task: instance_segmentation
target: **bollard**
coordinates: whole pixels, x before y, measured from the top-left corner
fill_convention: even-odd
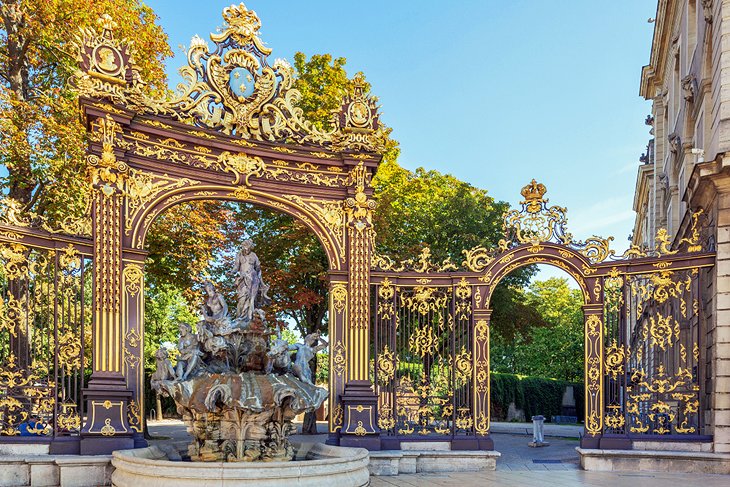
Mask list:
[[[540,447],[547,446],[550,444],[544,441],[544,416],[540,415],[535,415],[537,416],[532,416],[533,426],[533,441],[527,444],[532,447]]]

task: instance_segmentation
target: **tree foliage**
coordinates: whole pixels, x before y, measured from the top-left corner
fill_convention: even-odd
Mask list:
[[[492,367],[494,371],[575,381],[582,380],[584,363],[582,296],[581,291],[569,288],[567,278],[551,278],[544,281],[535,281],[526,290],[518,289],[513,291],[521,294],[521,301],[536,310],[538,319],[519,329],[514,335],[510,336],[497,332],[492,335]]]
[[[162,61],[172,53],[167,44],[167,37],[157,23],[157,17],[151,9],[137,0],[8,0],[0,3],[0,145],[0,163],[8,172],[0,181],[0,187],[8,196],[20,202],[23,208],[46,216],[51,220],[82,214],[87,205],[84,191],[78,191],[78,185],[85,172],[84,149],[85,130],[78,115],[77,95],[67,82],[76,67],[76,52],[73,43],[82,28],[95,25],[102,14],[112,13],[117,23],[117,35],[134,39],[141,73],[148,82],[148,90],[161,91],[166,89],[166,77]]]

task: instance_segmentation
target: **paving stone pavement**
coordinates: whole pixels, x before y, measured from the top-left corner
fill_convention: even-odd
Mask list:
[[[545,438],[549,446],[534,448],[527,447],[527,443],[531,441],[532,437],[526,435],[504,434],[495,433],[491,435],[495,444],[495,450],[501,453],[501,457],[497,460],[497,469],[505,471],[521,471],[525,470],[536,471],[556,471],[575,470],[579,469],[579,459],[575,447],[579,445],[579,438],[563,438],[547,436]]]
[[[713,487],[728,487],[730,483],[730,476],[722,475],[674,474],[652,473],[616,473],[573,471],[497,471],[489,472],[475,472],[455,473],[400,475],[396,477],[371,477],[371,487],[432,487],[436,486],[475,487],[493,486],[506,487],[540,487],[544,486],[561,487],[587,486],[592,487],[666,487],[670,485]]]

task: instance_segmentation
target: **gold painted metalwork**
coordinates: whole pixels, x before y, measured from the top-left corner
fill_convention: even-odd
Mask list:
[[[656,316],[649,316],[649,332],[651,339],[651,346],[656,346],[663,351],[672,346],[679,338],[680,331],[679,322],[673,319],[672,315],[664,316],[657,312]]]
[[[449,297],[446,293],[437,288],[422,286],[415,286],[412,293],[400,293],[401,302],[401,306],[406,307],[412,311],[416,311],[422,315],[437,311],[444,307]]]
[[[346,349],[341,340],[338,340],[333,349],[333,368],[336,375],[341,376],[343,375],[346,369],[346,360],[345,356],[346,352]]]
[[[703,209],[699,209],[692,214],[692,222],[690,230],[690,237],[680,239],[679,245],[686,244],[686,251],[690,253],[699,252],[703,249],[700,243],[700,231],[698,227],[699,220],[703,214]]]
[[[439,273],[458,270],[458,266],[452,262],[450,258],[448,258],[439,263],[433,262],[430,247],[423,247],[417,258],[413,259],[406,259],[397,263],[389,257],[376,254],[372,264],[374,269],[378,269],[384,271],[393,271],[397,272],[408,271],[425,274],[435,272]]]
[[[437,338],[430,326],[426,326],[416,330],[409,338],[409,349],[422,357],[425,355],[433,353],[437,344]]]
[[[493,260],[490,250],[482,246],[478,246],[471,249],[461,251],[465,256],[465,260],[462,262],[462,266],[472,272],[482,272]]]
[[[605,349],[605,363],[606,373],[612,377],[615,381],[620,376],[624,374],[625,368],[626,353],[623,345],[618,345],[616,339],[613,339],[611,345]]]
[[[242,153],[234,154],[224,150],[218,157],[218,162],[223,170],[233,173],[235,177],[232,184],[236,185],[240,183],[242,179],[245,186],[250,186],[250,178],[253,176],[258,177],[262,177],[266,169],[266,166],[260,157],[252,157]]]
[[[51,221],[43,215],[39,215],[31,211],[26,211],[18,201],[8,197],[3,197],[0,201],[0,224],[28,228],[38,228],[46,231],[52,234],[63,234],[83,236],[86,237],[91,236],[91,227],[90,206],[87,207],[82,215],[77,217],[73,216],[67,217],[60,221]]]
[[[604,419],[606,427],[614,430],[623,428],[625,424],[625,419],[622,413],[619,405],[612,405],[608,407],[610,412],[606,414]]]
[[[516,243],[537,245],[541,242],[548,242],[554,240],[565,245],[571,244],[572,236],[564,230],[567,221],[565,208],[555,206],[547,207],[548,200],[544,197],[547,190],[543,184],[538,183],[533,179],[530,184],[524,187],[521,192],[524,200],[520,202],[523,211],[511,210],[505,213],[503,225],[506,235],[510,235]]]
[[[101,429],[101,435],[104,436],[108,437],[113,436],[116,434],[116,430],[114,426],[111,425],[111,418],[107,418],[106,417],[104,426]]]
[[[114,22],[105,15],[100,34],[93,28],[86,29],[77,41],[80,67],[71,79],[81,95],[110,101],[139,113],[165,118],[247,139],[263,141],[292,141],[299,144],[326,146],[339,150],[378,151],[383,147],[383,133],[378,121],[377,105],[374,99],[366,93],[364,80],[357,75],[352,82],[352,94],[345,98],[339,116],[333,118],[333,129],[321,130],[305,119],[302,111],[297,105],[302,95],[294,87],[294,70],[286,61],[279,59],[270,65],[267,58],[270,53],[259,37],[260,21],[255,12],[241,4],[228,7],[223,11],[224,27],[210,37],[216,47],[212,50],[206,41],[197,36],[193,37],[187,55],[188,64],[179,70],[185,82],[176,97],[170,101],[149,96],[134,60],[135,55],[130,42],[114,39]],[[167,125],[152,119],[150,123]]]
[[[378,355],[377,360],[378,380],[383,383],[388,383],[394,378],[397,365],[395,356],[387,344],[386,344],[382,351]]]
[[[595,436],[601,433],[603,428],[603,404],[602,400],[603,386],[603,376],[601,371],[603,334],[603,324],[599,315],[591,314],[586,317],[585,330],[585,361],[586,365],[585,384],[587,394],[586,401],[586,433],[591,436]]]
[[[456,356],[454,362],[457,379],[462,382],[466,382],[471,380],[473,368],[472,357],[472,352],[463,346]]]
[[[141,266],[137,264],[127,264],[124,269],[123,273],[125,281],[125,288],[130,297],[134,297],[138,295],[143,286],[144,273]]]
[[[377,313],[378,317],[382,320],[390,320],[395,314],[393,299],[395,295],[395,291],[394,287],[389,279],[385,278],[378,288],[378,297],[379,297]]]
[[[143,428],[142,424],[143,422],[141,409],[140,404],[133,400],[128,403],[127,415],[128,423],[131,429],[139,433],[143,432]]]
[[[665,228],[660,228],[658,231],[655,239],[657,244],[657,251],[659,255],[673,255],[678,253],[678,250],[671,250],[671,245],[672,243],[671,238],[668,232]]]
[[[382,430],[389,430],[395,427],[396,421],[393,416],[393,412],[391,407],[381,405],[378,409],[378,427]]]
[[[456,299],[456,303],[454,311],[455,315],[458,320],[467,321],[471,317],[472,309],[471,296],[472,298],[472,290],[471,285],[467,282],[465,278],[463,278],[455,288],[454,292]]]
[[[342,313],[346,307],[347,295],[347,287],[343,284],[337,284],[333,286],[331,293],[332,292],[333,301],[336,312]]]

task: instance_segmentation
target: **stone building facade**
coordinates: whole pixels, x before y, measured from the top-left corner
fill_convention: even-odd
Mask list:
[[[689,232],[693,210],[703,209],[710,231],[705,236],[717,251],[717,264],[708,279],[707,299],[704,305],[700,379],[703,385],[704,434],[712,435],[712,452],[730,453],[730,0],[658,0],[649,64],[642,69],[640,95],[652,103],[652,113],[647,119],[653,136],[640,160],[634,202],[636,214],[633,243],[652,247],[656,229],[666,228],[676,243]]]

